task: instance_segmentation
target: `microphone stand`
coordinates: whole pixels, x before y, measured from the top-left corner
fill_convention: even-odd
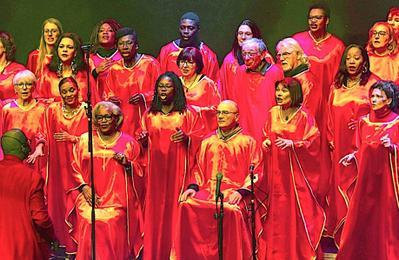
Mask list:
[[[90,156],[90,165],[89,169],[90,171],[91,191],[92,195],[91,202],[91,251],[92,255],[91,259],[94,260],[96,259],[96,245],[95,224],[96,220],[95,215],[95,205],[96,201],[94,179],[94,170],[93,147],[93,134],[92,111],[91,95],[90,76],[90,70],[89,63],[90,51],[91,45],[82,45],[81,48],[85,55],[87,68],[86,73],[87,71],[87,112],[86,110],[88,121],[88,149]]]
[[[218,192],[220,193],[216,194],[216,209],[215,218],[218,222],[217,221],[218,233],[218,250],[219,260],[222,260],[223,258],[223,228],[224,208],[224,196],[222,192]],[[218,209],[218,202],[220,199],[220,206]]]
[[[256,243],[255,224],[255,203],[254,184],[254,164],[251,164],[249,168],[250,173],[250,177],[251,183],[250,182],[251,188],[251,199],[250,204],[251,218],[251,222],[252,240],[252,259],[255,260],[256,260]]]

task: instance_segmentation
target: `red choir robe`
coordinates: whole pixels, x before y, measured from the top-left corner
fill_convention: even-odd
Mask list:
[[[137,258],[142,248],[142,212],[135,185],[135,179],[143,175],[137,161],[140,151],[140,146],[134,138],[122,132],[118,138],[111,143],[103,141],[98,134],[94,131],[93,139],[95,185],[96,193],[100,198],[99,205],[95,208],[96,222],[96,253],[97,259],[126,259]],[[74,159],[72,165],[74,172],[73,177],[74,183],[67,192],[67,205],[68,213],[67,222],[70,227],[70,232],[77,245],[77,259],[91,259],[91,208],[78,188],[85,184],[91,185],[89,166],[90,155],[88,151],[88,133],[82,134],[79,141],[74,147],[73,153]],[[133,172],[129,172],[113,157],[115,153],[124,153],[132,163],[131,168]]]
[[[354,138],[355,130],[349,129],[348,124],[351,120],[357,120],[362,116],[368,114],[370,110],[369,99],[369,87],[379,79],[373,73],[367,82],[364,86],[359,84],[349,89],[345,87],[338,88],[332,86],[329,100],[328,121],[328,131],[327,135],[329,143],[333,143],[335,148],[331,153],[332,163],[330,185],[330,189],[328,195],[328,206],[326,210],[327,216],[327,225],[326,223],[327,236],[333,237],[337,246],[339,246],[340,237],[350,201],[357,176],[357,165],[354,163],[347,167],[339,163],[340,159],[351,152],[353,148],[351,141]]]
[[[52,99],[55,101],[60,101],[61,99],[58,86],[60,81],[63,78],[59,78],[56,72],[50,71],[48,66],[45,66],[42,74],[38,82],[38,85],[36,89],[36,96],[40,98],[48,99]],[[87,89],[88,85],[87,74],[86,70],[82,70],[77,72],[77,73],[74,77],[77,82],[79,86],[79,101],[87,101]],[[93,105],[100,100],[97,89],[96,82],[90,72],[89,78],[91,90],[91,94],[92,98],[91,100]]]
[[[218,234],[217,221],[214,217],[215,207],[216,174],[220,171],[223,175],[221,186],[221,191],[224,195],[224,217],[223,221],[224,235],[224,244],[223,255],[225,259],[249,259],[252,253],[251,242],[251,235],[248,223],[250,213],[246,208],[248,201],[245,196],[237,206],[228,204],[229,195],[238,190],[244,190],[249,194],[251,181],[249,174],[249,165],[254,164],[254,174],[256,183],[263,171],[262,153],[260,148],[252,137],[244,134],[239,130],[227,138],[223,138],[218,131],[203,140],[196,157],[196,163],[192,173],[192,183],[199,185],[199,190],[195,196],[179,204],[178,216],[176,222],[176,238],[174,242],[174,254],[170,259],[218,259]]]
[[[13,79],[16,74],[26,68],[23,65],[16,62],[12,62],[6,66],[2,72],[0,72],[0,100],[3,102],[7,100],[7,98],[10,102],[10,99],[16,98],[16,95],[14,90]]]
[[[337,258],[342,260],[357,259],[371,260],[399,259],[399,239],[398,235],[399,225],[399,188],[398,165],[399,123],[399,116],[392,112],[377,119],[373,111],[368,115],[363,117],[359,123],[356,136],[358,151],[357,156],[359,164],[358,179],[350,203],[345,225],[342,233],[341,246]],[[386,148],[382,145],[380,139],[384,136],[388,136],[393,144],[393,148]]]
[[[52,241],[56,240],[52,224],[45,205],[43,188],[44,182],[40,175],[22,163],[20,159],[11,155],[5,155],[5,159],[0,162],[0,202],[2,213],[0,216],[0,254],[2,260],[13,260],[17,259],[38,260],[45,260],[49,259],[49,253],[47,245]]]
[[[30,107],[26,108],[21,108],[17,103],[15,99],[2,108],[1,118],[3,125],[2,130],[2,134],[9,130],[13,128],[18,128],[22,130],[30,141],[31,154],[35,151],[36,147],[39,143],[46,143],[45,128],[45,115],[46,105],[39,101],[35,101]],[[37,158],[33,166],[29,165],[33,168],[45,178],[46,173],[46,168],[47,158],[45,156]],[[44,147],[44,153],[46,153],[46,147]]]
[[[245,65],[242,65],[237,73],[237,78],[234,82],[233,87],[236,98],[232,101],[236,101],[240,110],[240,126],[259,142],[263,139],[262,129],[265,124],[268,110],[276,104],[275,99],[275,82],[282,80],[284,76],[282,71],[277,65],[270,65],[264,72],[253,72],[247,71]]]
[[[317,201],[312,188],[317,181],[319,174],[318,157],[320,135],[313,116],[301,108],[286,121],[281,116],[280,106],[275,106],[269,111],[267,120],[264,128],[265,138],[271,140],[271,147],[264,152],[265,168],[264,188],[268,194],[268,213],[259,242],[258,259],[314,259],[322,234],[325,222],[325,216],[323,210]],[[275,145],[275,141],[277,137],[293,140],[293,146],[283,150]]]
[[[183,49],[178,46],[174,40],[161,48],[158,58],[157,58],[160,64],[161,68],[161,74],[167,71],[171,71],[181,77],[181,72],[177,64],[177,58],[180,53]],[[219,66],[216,54],[208,47],[205,43],[201,42],[199,49],[202,55],[203,63],[204,63],[204,67],[201,72],[201,74],[205,74],[207,76],[215,82],[218,82],[219,76]]]
[[[234,80],[235,81],[238,68],[240,67],[240,65],[234,55],[233,51],[230,51],[225,57],[222,65],[220,69],[219,76],[220,74],[219,88],[221,91],[222,99],[224,100],[226,99],[233,100],[236,98],[233,96],[234,92],[232,88]],[[265,58],[268,63],[274,64],[274,60],[272,56],[267,52]]]
[[[214,81],[204,75],[199,75],[196,81],[189,86],[185,86],[185,93],[187,104],[198,107],[201,112],[201,116],[203,121],[205,125],[205,132],[209,132],[215,130],[217,127],[216,113],[216,109],[217,105],[221,102],[221,98],[217,87]],[[184,84],[182,77],[180,78]]]
[[[368,52],[369,57],[370,61],[370,71],[377,75],[379,77],[383,80],[388,80],[393,81],[399,84],[399,52],[397,52],[393,54],[383,56],[379,56],[371,52]]]
[[[116,50],[110,57],[106,58],[102,57],[98,52],[96,53],[91,53],[89,62],[90,66],[90,70],[91,72],[97,67],[101,64],[100,63],[107,59],[107,60],[111,60],[115,62],[121,60],[122,58],[121,54]],[[96,77],[97,83],[97,88],[99,96],[101,99],[103,96],[103,94],[109,69],[98,74],[97,79]]]
[[[183,192],[187,185],[188,171],[191,167],[196,148],[202,135],[203,129],[197,113],[188,107],[185,111],[181,112],[177,111],[173,111],[167,114],[160,112],[155,113],[147,111],[142,118],[142,130],[148,132],[148,159],[145,207],[144,242],[145,251],[144,255],[144,259],[169,259],[173,239],[175,232],[174,226],[177,215],[178,203],[179,196]],[[175,143],[170,140],[171,135],[176,134],[176,128],[181,129],[189,138],[188,143],[183,142]]]
[[[84,104],[82,104],[76,114],[70,117],[64,115],[61,101],[50,104],[46,112],[46,128],[48,144],[48,159],[46,183],[47,201],[49,213],[52,219],[57,237],[62,245],[66,246],[66,252],[71,253],[76,252],[75,243],[73,243],[68,230],[69,229],[65,222],[66,214],[66,194],[68,187],[71,187],[72,181],[73,170],[71,166],[73,159],[72,151],[74,143],[70,142],[57,142],[54,138],[54,133],[66,132],[73,136],[78,137],[87,131],[88,127],[88,123]]]
[[[36,76],[37,77],[39,78],[43,71],[43,68],[50,63],[52,56],[51,54],[46,54],[43,63],[42,68],[39,72],[38,69],[40,65],[39,62],[39,50],[37,49],[35,49],[28,54],[28,60],[27,58],[26,68],[33,72]]]
[[[121,130],[135,137],[135,132],[140,126],[140,120],[146,109],[150,105],[155,86],[156,81],[160,74],[160,69],[158,61],[151,56],[143,54],[132,68],[125,68],[123,59],[122,59],[115,63],[109,70],[104,91],[104,99],[106,100],[112,97],[118,97],[121,101],[120,106],[124,115],[124,120]],[[137,105],[129,104],[129,98],[136,94],[141,94],[145,102]]]

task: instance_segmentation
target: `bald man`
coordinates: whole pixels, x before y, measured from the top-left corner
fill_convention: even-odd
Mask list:
[[[4,160],[0,162],[0,203],[2,212],[0,216],[0,255],[2,260],[27,259],[37,260],[49,258],[48,245],[56,240],[52,223],[49,216],[45,205],[43,188],[44,182],[40,175],[30,168],[22,163],[26,159],[30,151],[28,140],[24,133],[18,129],[12,129],[4,133],[1,139],[1,144],[4,155]]]
[[[200,18],[196,13],[188,12],[181,17],[179,25],[180,38],[173,41],[163,46],[158,57],[161,67],[161,73],[168,71],[172,71],[181,77],[181,72],[177,63],[177,58],[181,51],[186,47],[194,47],[200,50],[203,60],[204,66],[201,73],[207,76],[214,81],[218,83],[219,75],[219,66],[216,54],[204,43],[199,39],[200,23]]]
[[[192,173],[191,183],[181,197],[180,201],[176,232],[177,236],[174,242],[176,259],[216,259],[218,255],[217,247],[218,243],[217,222],[214,218],[216,177],[216,173],[223,173],[220,190],[224,195],[225,201],[224,230],[229,231],[223,249],[224,259],[241,259],[248,258],[251,254],[251,241],[250,232],[245,221],[248,213],[243,206],[250,193],[250,183],[249,170],[250,164],[254,165],[255,182],[262,172],[262,154],[254,138],[243,133],[239,123],[239,110],[236,103],[227,99],[217,106],[217,118],[218,130],[203,140],[196,157],[196,165]]]

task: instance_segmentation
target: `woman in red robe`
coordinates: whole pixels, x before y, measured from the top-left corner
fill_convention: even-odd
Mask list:
[[[80,135],[87,131],[88,127],[85,104],[78,100],[79,92],[79,87],[77,81],[72,77],[61,79],[59,87],[62,102],[51,103],[46,111],[46,126],[48,145],[48,162],[46,183],[47,197],[47,202],[50,216],[51,216],[57,237],[62,245],[66,246],[66,252],[70,254],[76,252],[75,245],[72,240],[68,231],[68,227],[65,223],[66,211],[66,194],[67,188],[71,186],[73,171],[71,165],[73,158],[72,151],[73,145],[79,141]]]
[[[139,140],[148,147],[148,172],[146,189],[145,210],[144,244],[145,250],[143,259],[169,259],[174,231],[173,224],[177,216],[178,203],[180,194],[184,191],[188,172],[192,163],[196,147],[199,143],[202,132],[200,121],[196,112],[186,105],[183,86],[177,75],[172,72],[166,72],[159,77],[157,81],[153,100],[150,109],[142,116],[142,133]]]
[[[63,33],[58,39],[53,50],[52,58],[49,64],[44,68],[40,78],[37,93],[38,97],[45,99],[49,99],[49,101],[60,101],[61,99],[58,87],[60,80],[63,78],[73,76],[80,86],[80,93],[79,100],[82,101],[87,99],[87,89],[88,85],[87,74],[87,65],[83,58],[83,53],[81,47],[82,43],[80,37],[74,33]],[[89,74],[90,85],[92,92],[92,102],[94,103],[99,100],[98,91],[97,93],[96,83],[93,77]]]
[[[63,33],[62,25],[60,21],[54,18],[48,18],[43,22],[42,29],[42,34],[40,40],[39,48],[34,50],[29,53],[27,62],[26,67],[34,73],[39,78],[41,74],[45,65],[49,64],[51,60],[54,47],[59,35]]]
[[[368,114],[370,109],[368,97],[370,86],[378,80],[378,77],[371,73],[369,69],[369,60],[366,50],[362,47],[355,44],[351,44],[346,48],[342,57],[339,71],[336,76],[334,84],[331,89],[329,101],[328,120],[328,141],[331,153],[332,166],[331,171],[330,188],[328,196],[327,223],[326,227],[328,236],[333,238],[337,247],[339,247],[340,238],[345,218],[357,176],[357,165],[354,164],[349,167],[345,167],[338,162],[343,156],[349,153],[352,149],[352,144],[347,140],[352,140],[355,133],[356,126],[359,118],[364,115]]]
[[[256,24],[256,23],[248,19],[241,21],[235,32],[232,49],[225,57],[219,73],[220,73],[219,89],[221,90],[222,98],[225,99],[235,99],[234,94],[232,87],[235,77],[237,70],[240,66],[244,64],[241,50],[241,46],[244,41],[248,39],[255,38],[262,39],[260,28]],[[273,58],[268,52],[264,55],[267,62],[273,64],[274,62]]]
[[[134,180],[141,177],[142,173],[137,161],[140,151],[140,146],[134,138],[120,131],[123,116],[119,107],[109,102],[100,102],[93,108],[93,120],[97,131],[93,131],[93,160],[95,179],[95,194],[92,194],[90,172],[90,155],[88,151],[88,133],[83,133],[74,147],[72,167],[74,171],[72,184],[67,192],[68,200],[68,215],[67,222],[70,226],[70,232],[77,244],[76,259],[91,259],[91,198],[95,195],[96,237],[96,254],[99,259],[130,259],[139,257],[142,247],[142,213]]]
[[[107,78],[109,68],[117,61],[123,58],[122,57],[116,46],[117,40],[115,36],[117,31],[122,27],[116,20],[112,19],[106,19],[98,23],[94,29],[91,36],[91,42],[93,45],[90,55],[90,70],[97,81],[97,85],[99,97],[102,98],[106,78]]]
[[[397,107],[397,87],[393,82],[379,81],[371,86],[369,93],[371,108],[370,113],[360,119],[356,132],[356,151],[345,156],[341,160],[343,165],[347,166],[357,161],[359,170],[357,182],[350,203],[345,225],[342,233],[341,244],[337,259],[347,260],[352,259],[371,259],[375,260],[392,259],[399,259],[399,238],[398,234],[399,226],[399,186],[398,163],[399,125],[399,116],[393,112]]]
[[[370,71],[377,75],[379,77],[384,80],[391,80],[395,82],[399,82],[399,52],[397,48],[395,48],[396,42],[394,32],[392,27],[386,22],[377,22],[370,28],[369,33],[369,38],[368,43],[366,47],[369,57],[370,61]]]
[[[387,23],[391,25],[394,31],[395,36],[396,40],[396,48],[399,48],[399,7],[391,7],[389,11],[387,17]]]
[[[42,157],[44,154],[44,147],[46,142],[45,131],[45,115],[46,105],[32,97],[36,86],[36,77],[30,70],[24,70],[17,73],[13,79],[14,89],[17,94],[17,98],[12,100],[2,108],[1,119],[3,124],[2,129],[2,133],[14,128],[18,128],[23,131],[30,141],[31,149],[32,152],[25,161],[30,166],[35,168],[38,173],[44,178],[45,176],[46,158]]]
[[[17,97],[14,91],[13,79],[16,74],[20,71],[24,70],[25,68],[24,66],[16,62],[15,61],[15,56],[16,48],[13,37],[8,33],[0,30],[0,102],[4,105],[8,103],[13,99]]]
[[[205,75],[201,73],[203,66],[202,54],[197,48],[191,47],[187,47],[178,55],[177,62],[182,75],[180,78],[183,84],[185,92],[186,100],[189,105],[199,107],[203,120],[206,125],[206,132],[214,131],[217,127],[216,120],[216,107],[221,101],[220,95],[215,82]]]
[[[325,221],[325,216],[314,195],[311,184],[315,177],[319,175],[319,169],[317,156],[319,155],[319,132],[312,115],[301,108],[303,98],[300,83],[296,79],[288,78],[276,83],[276,89],[275,93],[277,105],[270,109],[264,130],[265,138],[263,142],[265,166],[265,186],[268,196],[268,214],[260,237],[258,259],[314,259],[321,237]]]

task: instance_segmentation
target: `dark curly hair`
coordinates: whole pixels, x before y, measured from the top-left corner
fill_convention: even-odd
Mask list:
[[[5,49],[6,55],[6,60],[9,61],[14,61],[15,59],[16,46],[14,40],[13,36],[9,33],[4,31],[0,31],[0,41]]]
[[[60,35],[55,44],[55,46],[52,52],[52,58],[50,63],[49,66],[50,71],[56,72],[59,64],[61,61],[58,55],[58,48],[63,38],[67,38],[72,39],[76,53],[75,57],[74,57],[73,61],[76,66],[77,71],[85,70],[86,68],[86,64],[84,60],[83,52],[81,48],[82,42],[80,37],[75,33],[71,33],[67,32]]]
[[[159,76],[156,82],[155,86],[153,99],[150,107],[149,112],[154,114],[161,111],[162,105],[161,101],[158,95],[158,86],[160,82],[163,78],[168,77],[172,80],[174,88],[173,107],[172,111],[177,111],[182,112],[186,110],[187,109],[186,102],[183,85],[181,81],[177,75],[173,72],[167,71]]]

